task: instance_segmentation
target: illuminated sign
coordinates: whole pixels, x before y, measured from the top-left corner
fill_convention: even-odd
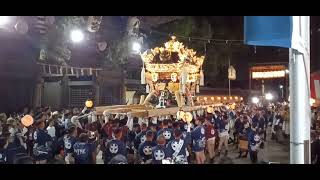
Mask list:
[[[255,79],[261,79],[276,78],[280,78],[285,77],[285,70],[278,70],[280,71],[275,71],[259,72],[252,72],[252,78]]]

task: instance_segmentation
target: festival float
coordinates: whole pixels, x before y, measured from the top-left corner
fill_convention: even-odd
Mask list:
[[[181,42],[177,41],[175,36],[172,36],[170,41],[164,43],[164,47],[157,47],[148,50],[141,54],[143,65],[141,73],[141,84],[146,86],[146,95],[140,96],[140,105],[120,105],[112,106],[96,107],[97,113],[122,114],[131,113],[132,116],[139,117],[158,117],[162,116],[175,115],[180,114],[177,112],[192,112],[193,115],[201,113],[209,107],[219,106],[223,104],[215,102],[212,98],[208,101],[200,101],[200,99],[196,97],[196,93],[199,93],[200,86],[204,86],[204,76],[202,68],[205,57],[197,55],[197,52],[184,46]]]

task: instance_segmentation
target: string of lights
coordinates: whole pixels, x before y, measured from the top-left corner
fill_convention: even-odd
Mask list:
[[[238,42],[239,43],[243,42],[243,40],[227,39],[220,39],[208,38],[198,37],[194,37],[188,36],[178,35],[174,33],[166,33],[155,30],[153,30],[149,32],[151,33],[149,34],[156,33],[161,35],[170,36],[168,37],[172,36],[176,36],[177,38],[188,39],[189,41],[193,40],[191,41],[202,41],[206,42],[210,44],[211,42],[215,44],[216,43],[218,42],[226,44],[234,42]]]

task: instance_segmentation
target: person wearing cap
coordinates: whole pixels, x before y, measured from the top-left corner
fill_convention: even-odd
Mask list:
[[[159,130],[157,134],[157,136],[162,135],[165,137],[167,143],[175,138],[173,136],[173,131],[170,127],[169,129],[169,121],[168,119],[164,119],[162,122],[162,129]]]
[[[170,158],[170,156],[167,148],[166,147],[166,141],[164,136],[163,135],[159,135],[157,139],[157,144],[152,150],[152,164],[162,164],[162,160],[164,160]]]
[[[79,139],[73,146],[73,155],[75,160],[75,164],[96,164],[96,157],[95,148],[89,143],[88,142],[88,138],[89,140],[88,134],[84,133],[81,133],[79,137]]]
[[[112,158],[119,154],[123,155],[123,156],[127,157],[127,151],[125,143],[122,140],[121,142],[122,135],[122,131],[120,128],[116,128],[113,133],[115,138],[108,142],[104,142],[103,145],[102,150],[104,154],[104,164],[108,164]]]
[[[148,130],[146,133],[146,141],[140,144],[138,150],[140,158],[141,159],[143,164],[151,164],[152,160],[152,148],[157,145],[156,144],[153,140],[154,135],[152,131]]]
[[[203,126],[204,120],[204,118],[200,117],[199,117],[195,119],[195,122],[196,126],[194,129],[191,134],[192,138],[192,150],[195,154],[196,158],[196,163],[199,164],[204,164],[205,160],[204,147],[205,149],[205,130]]]
[[[36,130],[33,135],[34,142],[33,153],[34,156],[36,161],[36,164],[46,164],[50,157],[50,151],[52,139],[50,135],[44,130],[45,128],[45,115],[43,114],[41,114],[36,117],[37,118],[35,123],[36,129]]]
[[[175,129],[174,134],[174,139],[169,142],[166,147],[167,147],[168,154],[171,159],[177,164],[188,164],[187,153],[187,148],[191,142],[190,124],[188,124],[188,128],[186,137],[183,138],[182,131],[179,129]],[[159,154],[158,155],[159,157]]]
[[[75,125],[71,125],[67,131],[67,133],[64,137],[63,139],[64,145],[65,163],[68,164],[74,164],[74,159],[73,155],[74,151],[73,147],[77,140],[77,129]]]

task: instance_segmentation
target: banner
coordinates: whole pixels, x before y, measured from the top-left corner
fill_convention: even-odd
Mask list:
[[[276,46],[280,47],[291,48],[292,38],[293,20],[292,16],[244,16],[244,40],[245,44],[259,46]]]
[[[303,54],[308,55],[309,44],[305,40],[306,37],[309,36],[308,31],[305,30],[306,26],[301,26],[307,23],[308,16],[244,16],[244,43],[249,45],[260,46],[271,46],[287,48],[291,48],[296,50]]]

